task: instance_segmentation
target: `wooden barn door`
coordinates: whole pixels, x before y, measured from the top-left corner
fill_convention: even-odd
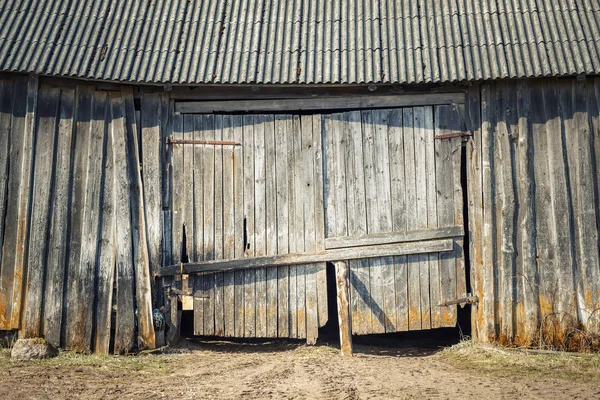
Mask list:
[[[377,240],[385,237],[384,233],[405,232],[407,240],[417,240],[423,237],[435,239],[437,233],[458,232],[454,241],[454,249],[449,252],[378,258],[349,261],[350,271],[350,302],[352,329],[354,335],[427,329],[456,326],[456,306],[440,306],[442,303],[466,296],[466,279],[462,246],[463,206],[460,176],[462,120],[457,105],[433,106],[344,112],[323,115],[325,167],[325,204],[326,242],[339,247],[352,242],[349,238],[358,237],[362,240],[371,235]]]
[[[257,115],[175,114],[171,142],[171,249],[174,263],[240,259],[280,254],[313,252],[323,249],[324,230],[321,135],[321,115],[307,116],[263,114]],[[306,338],[310,343],[316,340],[318,329],[327,322],[327,303],[325,263],[277,266],[212,273],[190,274],[189,285],[194,293],[194,334],[199,335],[237,337],[265,337]]]

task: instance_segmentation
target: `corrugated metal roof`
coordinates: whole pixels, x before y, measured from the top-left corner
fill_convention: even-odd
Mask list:
[[[5,0],[0,5],[0,70],[122,81],[185,84],[214,83],[415,83],[600,73],[600,0],[319,0],[60,0]]]

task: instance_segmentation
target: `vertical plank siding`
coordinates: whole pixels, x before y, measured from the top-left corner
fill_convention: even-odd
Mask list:
[[[170,285],[181,289],[184,281],[197,295],[194,300],[194,334],[213,336],[302,338],[313,344],[328,318],[325,264],[282,266],[154,280],[161,266],[185,262],[321,251],[327,238],[463,225],[463,150],[467,154],[468,243],[457,237],[451,252],[348,261],[352,334],[369,334],[455,326],[457,317],[456,306],[441,307],[437,305],[467,295],[467,278],[479,302],[473,306],[473,336],[478,340],[519,344],[569,344],[575,332],[600,333],[600,255],[598,245],[600,222],[600,79],[554,79],[497,81],[468,87],[466,104],[308,114],[177,115],[167,93],[143,93],[136,104],[132,87],[98,91],[92,84],[65,86],[39,83],[35,76],[0,79],[0,330],[19,330],[21,337],[45,337],[51,344],[82,352],[123,353],[155,346],[153,310],[164,305],[168,320],[177,323],[178,302],[165,296]],[[187,145],[167,143],[169,139],[233,141],[242,145]],[[463,249],[468,244],[471,275],[467,275]]]
[[[20,337],[44,337],[53,345],[82,352],[125,353],[138,348],[154,347],[150,283],[150,270],[142,183],[140,172],[139,149],[132,90],[125,88],[121,91],[98,91],[92,86],[61,87],[48,84],[39,85],[36,77],[23,78],[0,80],[0,216],[3,222],[0,229],[1,254],[0,275],[0,329],[19,329]],[[157,207],[150,214],[153,221],[157,219]],[[151,240],[159,243],[163,238],[153,235]]]
[[[459,134],[464,130],[463,119],[457,106],[436,106],[381,110],[353,111],[324,115],[325,198],[326,238],[339,237],[459,225],[463,223],[462,211],[461,166],[461,137],[437,140],[436,136]],[[455,251],[447,253],[349,261],[350,277],[350,305],[353,334],[368,334],[448,327],[456,325],[456,306],[439,307],[440,303],[466,296],[466,281],[462,251],[462,240],[455,240]]]
[[[193,139],[206,141],[219,140],[239,142],[240,146],[189,145],[173,147],[173,177],[185,176],[186,168],[193,168],[192,198],[188,202],[194,205],[194,223],[186,235],[195,238],[194,255],[188,253],[188,259],[203,260],[227,259],[324,250],[322,199],[321,164],[321,125],[320,116],[303,116],[258,114],[254,115],[187,115],[183,117],[183,132],[193,132]],[[317,339],[318,329],[327,322],[327,299],[324,263],[312,265],[272,267],[222,273],[197,274],[193,279],[199,296],[194,301],[194,331],[195,335],[241,337],[282,337],[305,338],[312,344]],[[195,155],[193,167],[185,160],[186,153],[180,154],[181,147],[191,149]],[[172,202],[174,211],[180,204],[174,177]],[[173,220],[173,232],[181,231],[182,220]],[[180,248],[180,235],[172,239],[173,248]]]
[[[542,80],[510,81],[483,84],[479,93],[473,92],[472,102],[467,104],[468,129],[474,134],[468,146],[472,285],[480,303],[473,310],[474,336],[480,341],[498,341],[520,345],[546,345],[568,347],[575,341],[575,333],[584,330],[600,334],[600,265],[598,243],[600,200],[598,190],[600,135],[600,80],[546,79]],[[477,114],[478,94],[481,98],[481,122]]]

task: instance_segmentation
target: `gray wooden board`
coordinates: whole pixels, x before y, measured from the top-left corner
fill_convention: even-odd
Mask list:
[[[7,195],[8,172],[10,156],[10,138],[13,103],[14,86],[14,81],[10,80],[0,80],[0,215],[1,221],[5,221],[7,205],[6,201]],[[11,288],[12,282],[12,269],[3,266],[3,262],[0,262],[0,302],[5,305],[0,313],[0,329],[10,329],[10,311],[11,305],[8,294],[12,292]],[[4,241],[5,225],[0,223],[0,260],[4,259],[1,245]]]
[[[495,121],[494,103],[492,97],[492,88],[488,85],[482,85],[481,90],[482,145],[481,149],[482,153],[482,187],[490,189],[484,190],[482,195],[484,213],[483,214],[483,254],[482,254],[484,270],[482,271],[483,277],[483,284],[482,293],[486,296],[482,298],[482,306],[487,320],[480,329],[480,335],[486,338],[492,337],[496,338],[496,331],[495,326],[496,314],[494,305],[495,301],[493,294],[495,289],[494,263],[493,226],[493,206],[495,199],[492,189],[495,184],[494,176],[492,172],[494,167],[493,154],[494,149],[493,142],[493,129]]]
[[[79,268],[79,290],[77,294],[79,307],[72,315],[71,328],[71,349],[79,351],[88,352],[92,350],[92,340],[95,294],[95,279],[98,241],[97,239],[100,216],[101,183],[103,174],[105,149],[105,129],[108,101],[107,93],[93,92],[90,129],[89,158],[87,169],[87,180],[82,230],[82,238]]]
[[[22,320],[21,333],[24,338],[35,338],[41,335],[42,307],[48,237],[48,224],[54,154],[56,120],[59,107],[60,89],[42,86],[38,98],[38,115],[35,154],[35,162],[33,188],[31,203],[32,204],[26,289],[24,314]]]
[[[124,119],[128,140],[127,154],[128,158],[128,169],[130,177],[130,202],[132,221],[132,232],[133,256],[135,276],[135,288],[137,319],[137,345],[139,350],[155,348],[155,339],[156,341],[153,322],[151,275],[146,230],[143,184],[140,169],[140,150],[138,125],[136,123],[132,87],[124,87],[122,91],[122,100],[124,104]]]
[[[254,226],[255,256],[265,256],[267,251],[266,224],[266,210],[268,206],[266,202],[266,186],[265,177],[266,173],[265,154],[265,126],[267,123],[267,115],[254,115],[253,122],[254,145]],[[266,337],[267,331],[267,301],[266,268],[259,268],[254,271],[255,275],[255,303],[256,315],[255,313],[256,326],[255,337]]]
[[[245,252],[244,245],[244,221],[245,217],[243,204],[244,198],[244,189],[243,184],[244,172],[244,159],[242,146],[234,146],[232,155],[233,159],[234,211],[234,224],[235,228],[234,237],[234,257],[238,258],[243,257]],[[244,278],[245,271],[234,271],[234,281],[235,285],[234,292],[234,301],[235,305],[234,316],[234,333],[236,337],[244,337]],[[243,131],[242,116],[232,116],[233,134],[233,141],[242,142],[243,138]]]
[[[259,101],[251,100],[242,101],[176,102],[176,111],[182,113],[203,113],[208,114],[218,112],[241,112],[260,111],[265,112],[311,110],[391,108],[398,107],[465,103],[465,93],[436,93],[434,94],[422,94],[418,96],[408,95],[340,97],[307,99],[293,99],[263,100]]]
[[[315,223],[316,249],[321,250],[325,249],[325,227],[324,196],[324,185],[323,142],[323,116],[318,114],[313,116],[313,137],[314,143],[313,150],[315,163],[314,176],[315,198]],[[328,320],[328,310],[326,264],[322,263],[316,266],[317,293],[318,311],[318,327],[324,327]]]
[[[116,304],[117,312],[115,322],[114,354],[125,354],[131,351],[135,345],[134,283],[134,268],[132,256],[133,252],[130,199],[131,195],[130,186],[130,175],[128,169],[128,159],[127,155],[129,138],[126,131],[124,106],[122,98],[111,98],[111,114],[114,121],[113,132],[115,189],[115,218],[117,222],[115,230],[115,243],[120,244],[115,248],[116,262]]]
[[[37,95],[37,80],[31,77],[27,79],[16,79],[10,134],[10,144],[8,158],[7,192],[5,201],[6,207],[5,212],[3,246],[0,277],[1,289],[0,294],[3,311],[0,315],[0,325],[5,329],[18,329],[20,325],[23,289],[25,240],[27,236],[28,220],[28,203],[29,183],[32,156],[31,152],[34,133],[34,121],[33,116]]]
[[[6,204],[10,147],[10,131],[12,115],[14,86],[14,81],[10,80],[0,80],[0,220],[5,221],[7,202]],[[8,280],[9,275],[8,268],[4,269],[1,262],[0,265],[0,294],[0,301],[4,304],[10,304],[7,295],[9,292],[8,283],[12,284],[12,279]],[[0,314],[0,329],[9,329],[9,311],[5,307]],[[4,224],[0,224],[0,260],[2,260],[2,244],[4,241],[4,234],[5,228]]]
[[[140,103],[141,107],[141,138],[144,192],[144,204],[149,257],[151,273],[157,273],[162,264],[162,237],[163,233],[162,218],[163,192],[163,154],[163,138],[161,132],[164,120],[168,118],[165,108],[166,97],[158,93],[142,94]],[[159,290],[153,278],[152,280],[153,305],[157,306],[160,301]]]
[[[451,139],[436,140],[435,162],[437,195],[437,220],[439,225],[443,226],[456,223],[454,199],[454,191],[453,152],[460,151],[460,144],[456,144]],[[444,253],[439,256],[440,302],[456,299],[456,254]],[[453,128],[458,117],[455,109],[450,106],[437,106],[434,111],[435,135],[439,136],[454,133]],[[441,326],[454,326],[456,319],[456,306],[442,308],[440,321]]]
[[[509,131],[510,120],[507,114],[507,107],[511,107],[514,92],[508,90],[513,88],[512,83],[505,83],[502,90],[498,91],[498,98],[497,119],[502,122],[496,125],[495,145],[496,149],[495,157],[497,189],[498,212],[496,216],[497,226],[501,233],[501,249],[498,253],[498,262],[500,263],[498,285],[502,298],[498,305],[501,319],[500,332],[505,335],[508,340],[512,341],[514,335],[513,316],[515,299],[514,294],[514,284],[516,272],[515,235],[515,228],[513,218],[515,211],[515,189],[512,172],[512,136]]]
[[[459,225],[445,227],[430,227],[409,231],[395,231],[391,230],[388,232],[376,233],[365,235],[332,237],[325,239],[325,249],[345,248],[361,246],[399,243],[415,241],[420,241],[464,236],[464,228]],[[395,181],[392,187],[394,188],[398,181]],[[394,164],[394,168],[398,168],[398,164]],[[405,195],[402,190],[402,197]],[[406,225],[404,224],[398,226]]]
[[[92,93],[89,88],[83,87],[78,89],[77,98],[77,125],[73,166],[72,198],[69,253],[67,284],[67,295],[65,329],[66,333],[65,347],[69,349],[78,350],[74,335],[76,336],[75,319],[79,310],[84,308],[80,304],[79,292],[82,281],[80,277],[80,267],[83,239],[83,232],[84,216],[87,187],[87,175],[91,134]]]
[[[414,237],[411,233],[406,231],[406,196],[405,183],[403,114],[402,110],[394,110],[390,112],[389,121],[389,160],[391,192],[391,232],[398,232],[406,238]],[[404,256],[394,257],[395,296],[396,312],[396,328],[399,332],[408,330],[408,303],[407,258]],[[427,233],[432,233],[428,229]],[[383,239],[381,243],[386,243]]]
[[[412,230],[416,229],[418,225],[416,209],[417,203],[416,150],[415,116],[414,109],[403,109],[404,131],[404,151],[405,173],[406,209],[411,211],[406,212],[407,218],[407,229]],[[414,255],[408,255],[407,260],[408,273],[407,280],[408,284],[409,320],[409,330],[421,330],[421,314],[420,291],[419,283],[420,279],[419,274],[420,264],[418,256]]]
[[[102,213],[100,221],[101,225],[97,285],[96,316],[95,321],[94,352],[108,355],[110,346],[113,296],[113,289],[115,266],[115,254],[114,231],[115,227],[114,152],[113,125],[120,121],[112,119],[112,109],[108,117],[109,124],[106,137],[106,156],[104,162],[104,168],[101,198],[101,206]],[[112,105],[112,101],[108,104]]]
[[[212,146],[201,146],[202,156],[202,184],[203,216],[202,220],[203,234],[203,258],[207,261],[216,259],[215,243],[216,228],[216,188],[215,169],[216,149]],[[204,335],[214,335],[215,322],[214,307],[215,297],[214,280],[214,274],[205,274],[203,277],[203,293],[206,297],[203,303]],[[215,140],[215,117],[211,115],[207,115],[198,117],[201,122],[199,129],[200,135],[200,139],[207,140]],[[186,167],[193,169],[198,166],[193,166],[186,163]]]
[[[52,345],[58,348],[61,344],[61,328],[63,320],[63,297],[65,285],[65,267],[67,255],[68,233],[68,224],[70,188],[72,142],[75,90],[61,90],[60,109],[60,121],[57,128],[55,172],[53,185],[54,189],[52,203],[52,219],[49,236],[44,307],[44,338]]]
[[[292,120],[290,115],[277,115],[275,119],[275,176],[276,196],[275,200],[277,205],[276,212],[277,245],[276,254],[284,254],[289,252],[289,183],[291,171],[288,168],[288,136],[291,132],[292,128],[291,124]],[[277,267],[277,280],[278,284],[277,293],[277,337],[287,337],[289,333],[289,266]]]
[[[415,158],[416,176],[417,205],[416,209],[417,215],[417,227],[422,228],[427,227],[428,222],[427,175],[426,155],[427,151],[426,144],[426,135],[432,124],[431,120],[433,116],[429,107],[419,107],[414,109]],[[421,320],[421,329],[431,329],[431,316],[429,294],[430,285],[429,272],[429,260],[427,255],[418,255],[417,259],[419,263],[419,289]],[[414,282],[409,282],[409,284],[414,284]]]
[[[315,163],[317,162],[313,150],[317,146],[315,142],[320,140],[320,135],[315,135],[313,125],[313,121],[321,116],[304,115],[301,120],[302,122],[302,141],[304,182],[302,186],[305,188],[304,215],[306,216],[304,233],[305,251],[315,251],[317,248],[317,231],[315,218],[318,213],[315,211],[317,200],[315,196],[316,192],[316,186],[318,181],[315,176]],[[306,266],[306,291],[305,295],[306,313],[306,335],[308,344],[315,344],[318,336],[318,328],[319,324],[318,317],[317,286],[317,271],[319,266],[316,264],[310,264]],[[322,198],[317,201],[321,202]]]
[[[277,184],[276,177],[277,173],[276,166],[276,147],[275,116],[271,115],[266,118],[264,127],[265,141],[265,174],[266,232],[266,255],[273,255],[278,253],[278,249],[277,240],[279,236],[277,230]],[[278,337],[278,267],[268,267],[266,271],[266,337]]]
[[[425,130],[424,134],[425,148],[426,186],[427,220],[427,225],[429,229],[439,229],[437,203],[436,169],[435,162],[435,138],[433,109],[430,107],[426,107],[425,117]],[[441,304],[441,280],[439,262],[439,255],[435,254],[428,255],[429,269],[429,297],[431,328],[435,329],[444,326],[441,309],[438,305]],[[462,224],[456,224],[456,237],[464,236]],[[458,170],[460,173],[460,165]]]
[[[241,229],[236,225],[235,206],[235,194],[238,189],[235,185],[235,168],[234,147],[228,146],[222,149],[223,182],[222,186],[223,198],[223,251],[222,258],[230,259],[235,257],[236,240],[236,228]],[[235,288],[234,271],[224,272],[223,279],[223,319],[224,317],[223,336],[235,337]],[[232,141],[235,139],[234,126],[234,116],[222,116],[222,140]]]
[[[304,163],[302,150],[303,148],[302,140],[305,133],[302,129],[302,120],[300,116],[294,116],[294,139],[293,143],[294,163],[294,177],[295,205],[294,209],[295,227],[291,239],[295,244],[296,251],[305,252],[305,238],[304,229],[307,217],[304,213],[304,194],[305,192],[303,174]],[[297,338],[306,338],[306,265],[303,263],[295,265],[296,273],[296,308],[295,308],[297,319]]]
[[[568,81],[569,82],[559,82],[560,106],[564,122],[564,137],[568,163],[571,188],[571,201],[573,213],[573,226],[575,245],[575,258],[577,265],[575,280],[577,296],[581,321],[584,325],[588,325],[589,320],[597,310],[597,301],[599,296],[597,292],[598,270],[598,233],[596,225],[596,213],[593,195],[593,190],[588,189],[589,182],[593,182],[593,175],[589,142],[589,123],[586,111],[585,99],[582,95],[581,83]],[[594,332],[599,330],[598,317],[596,317]]]
[[[374,111],[362,111],[365,182],[367,218],[367,232],[379,233],[379,219],[378,200],[380,188],[377,187],[376,175],[376,163],[378,158],[382,156],[376,152],[375,145],[376,127],[377,123],[374,119],[373,115]],[[380,259],[369,259],[370,271],[370,285],[368,289],[371,297],[372,327],[372,333],[385,333],[384,312],[383,277],[384,261]]]
[[[244,205],[243,210],[244,214],[247,243],[244,253],[245,256],[254,256],[255,252],[255,241],[254,228],[255,224],[254,213],[254,153],[254,124],[253,115],[243,116],[243,169]],[[255,285],[255,271],[246,270],[244,274],[244,337],[254,337],[256,330]]]

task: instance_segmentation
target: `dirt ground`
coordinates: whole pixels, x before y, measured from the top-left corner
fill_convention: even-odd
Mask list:
[[[600,398],[600,355],[540,355],[514,354],[497,348],[486,348],[463,343],[449,349],[362,345],[356,345],[354,358],[342,358],[335,347],[324,343],[311,347],[298,343],[244,343],[213,341],[188,343],[184,347],[160,353],[123,357],[88,356],[65,353],[54,359],[26,363],[10,361],[8,350],[0,350],[0,399],[110,399],[348,399],[477,398],[481,399],[512,398],[577,399]]]

